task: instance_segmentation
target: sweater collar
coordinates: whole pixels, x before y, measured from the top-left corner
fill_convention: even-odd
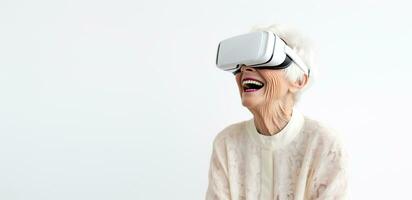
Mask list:
[[[248,133],[255,142],[259,145],[265,148],[270,149],[275,149],[280,148],[288,144],[298,135],[302,128],[304,123],[304,117],[302,113],[295,107],[294,107],[292,111],[292,115],[289,121],[285,127],[281,131],[274,135],[269,136],[260,134],[257,130],[254,121],[254,117],[246,121],[246,128]]]

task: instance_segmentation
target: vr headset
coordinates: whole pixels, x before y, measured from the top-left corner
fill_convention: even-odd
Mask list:
[[[216,64],[219,69],[236,74],[240,69],[242,65],[245,65],[262,69],[283,69],[288,67],[293,62],[306,74],[309,76],[310,70],[296,53],[278,36],[272,32],[264,31],[259,31],[235,36],[224,40],[219,43],[217,51]]]

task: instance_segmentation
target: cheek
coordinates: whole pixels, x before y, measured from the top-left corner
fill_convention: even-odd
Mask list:
[[[267,100],[272,100],[279,99],[285,95],[287,91],[287,85],[286,85],[281,72],[279,71],[275,71],[271,70],[273,71],[262,71],[262,77],[266,80],[266,84],[265,97]]]

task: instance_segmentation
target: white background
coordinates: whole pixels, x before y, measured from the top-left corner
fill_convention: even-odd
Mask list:
[[[218,132],[229,124],[251,118],[251,113],[241,105],[234,77],[216,68],[214,64],[217,45],[220,40],[238,34],[248,32],[253,25],[286,24],[297,28],[314,41],[318,48],[318,80],[303,96],[298,106],[302,112],[341,131],[351,157],[350,170],[350,199],[410,199],[410,181],[412,177],[410,116],[412,95],[410,91],[411,75],[412,15],[407,1],[333,1],[329,0],[307,1],[196,1],[68,0],[58,1],[0,0],[0,199],[4,200],[141,199],[204,199],[213,138]]]

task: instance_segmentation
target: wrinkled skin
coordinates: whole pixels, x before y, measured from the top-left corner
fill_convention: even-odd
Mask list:
[[[267,135],[274,135],[284,128],[291,118],[292,111],[294,104],[294,94],[303,87],[307,82],[307,78],[306,74],[303,81],[294,83],[288,81],[283,70],[253,68],[245,65],[241,67],[241,71],[235,75],[242,103],[253,115],[257,130],[260,134]],[[252,77],[264,83],[264,86],[256,92],[244,92],[241,81],[245,77]]]

